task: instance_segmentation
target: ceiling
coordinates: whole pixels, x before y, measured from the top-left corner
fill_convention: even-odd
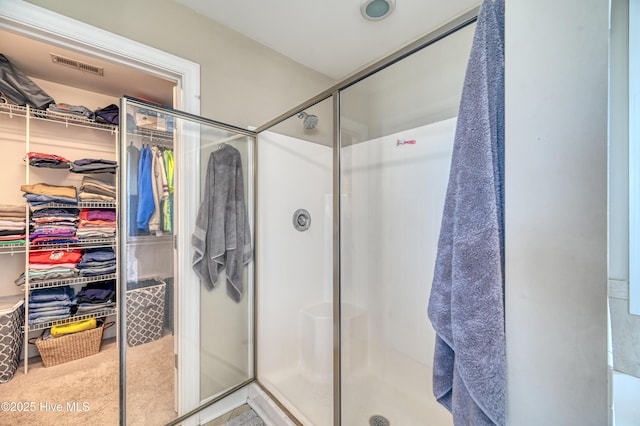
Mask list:
[[[276,0],[270,1],[248,0],[173,0],[290,58],[337,81],[432,31],[479,4],[479,0],[457,0],[453,2],[430,0],[398,0],[394,11],[387,19],[376,22],[365,20],[360,13],[361,0]],[[117,98],[125,94],[165,105],[172,105],[174,82],[164,80],[142,72],[132,73],[130,68],[18,35],[0,29],[0,51],[21,71],[30,76],[109,95]],[[104,68],[104,78],[52,63],[51,53]]]
[[[116,98],[126,95],[148,100],[163,105],[173,105],[173,88],[175,82],[168,81],[143,72],[134,72],[128,67],[59,47],[0,29],[0,53],[7,57],[14,67],[30,77],[38,79],[42,79],[77,88],[112,96]],[[84,71],[53,63],[51,57],[51,53],[104,69],[104,76],[93,75]]]
[[[480,0],[458,0],[452,1],[430,0],[397,0],[394,12],[386,19],[379,21],[366,21],[360,13],[361,0],[277,0],[273,1],[245,0],[173,0],[207,17],[287,56],[294,60],[335,80],[340,80],[441,26],[456,17],[480,4]]]

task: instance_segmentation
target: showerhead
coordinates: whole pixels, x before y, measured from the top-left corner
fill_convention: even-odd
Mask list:
[[[298,118],[303,119],[303,125],[304,129],[314,129],[317,125],[319,120],[317,116],[312,114],[311,115],[306,113],[307,112],[300,112],[297,116]]]

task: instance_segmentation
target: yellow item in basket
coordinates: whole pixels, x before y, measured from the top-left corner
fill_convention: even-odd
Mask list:
[[[51,328],[51,335],[55,337],[59,337],[64,335],[78,332],[93,329],[95,329],[97,325],[95,318],[91,318],[86,320],[65,324],[53,326]]]

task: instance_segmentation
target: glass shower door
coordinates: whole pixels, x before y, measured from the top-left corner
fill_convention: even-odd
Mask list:
[[[128,424],[166,424],[253,377],[253,321],[252,317],[253,289],[252,241],[253,217],[253,139],[249,132],[199,117],[129,98],[122,98],[121,105],[120,256],[120,333],[122,406],[126,409],[124,421]],[[199,215],[213,197],[213,170],[211,164],[215,157],[217,169],[233,188],[236,198],[229,201],[238,210],[237,221],[245,226],[238,242],[241,248],[234,250],[223,242],[223,256],[212,262],[215,256],[210,245],[220,242],[213,225],[225,230],[226,217],[216,217],[213,211]],[[238,264],[232,264],[236,253],[245,254]],[[210,225],[203,224],[201,218],[210,219]],[[198,421],[191,418],[183,424]]]
[[[333,335],[332,234],[333,230],[332,193],[332,140],[333,124],[332,103],[330,98],[309,108],[304,113],[294,115],[267,131],[260,133],[258,142],[259,176],[258,254],[257,313],[258,381],[283,407],[304,425],[330,425],[333,421]]]
[[[341,299],[341,424],[449,425],[453,422],[447,410],[438,404],[432,394],[432,368],[435,334],[427,317],[427,308],[452,151],[457,110],[474,29],[473,24],[342,91],[341,96],[341,238],[340,243]]]

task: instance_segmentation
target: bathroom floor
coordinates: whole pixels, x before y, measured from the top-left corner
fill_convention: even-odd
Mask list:
[[[265,424],[261,418],[253,411],[249,405],[244,404],[227,413],[203,425],[204,426],[264,426]]]
[[[637,426],[640,418],[640,408],[638,405],[638,396],[640,393],[640,378],[624,374],[618,372],[614,372],[613,377],[614,407],[615,418],[614,423],[615,426]]]

